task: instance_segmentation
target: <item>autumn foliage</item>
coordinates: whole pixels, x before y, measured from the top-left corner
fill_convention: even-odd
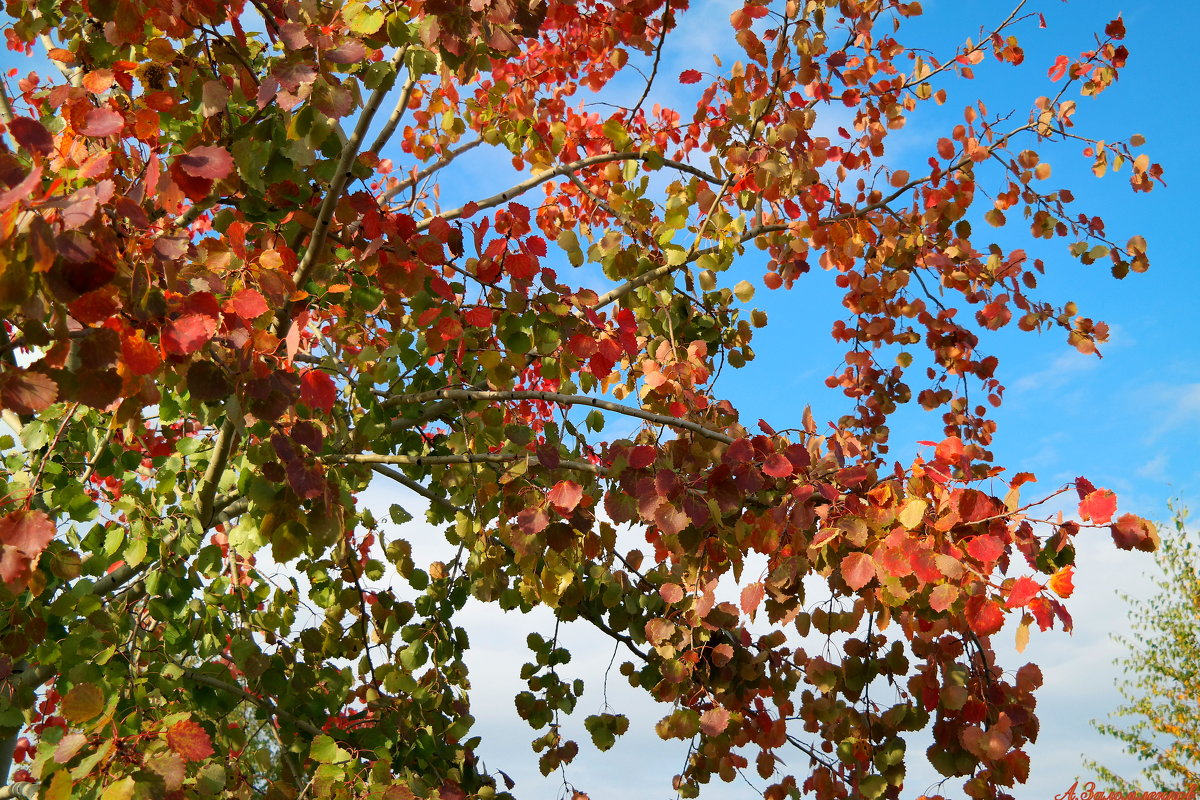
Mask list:
[[[7,46],[49,60],[21,64],[4,100],[0,184],[0,403],[8,426],[0,507],[0,733],[18,737],[11,781],[35,783],[46,798],[456,798],[496,796],[514,788],[499,764],[480,764],[458,615],[470,598],[507,610],[549,607],[561,623],[592,626],[620,648],[619,672],[658,705],[657,734],[691,743],[673,786],[683,797],[752,769],[770,797],[900,797],[907,762],[924,757],[972,798],[1008,798],[1027,777],[1040,669],[998,665],[990,641],[1010,619],[1022,644],[1033,629],[1069,629],[1075,537],[1083,528],[1108,529],[1122,549],[1154,549],[1155,529],[1083,478],[1058,488],[993,463],[994,409],[1004,398],[1001,366],[985,347],[989,330],[1053,331],[1087,354],[1106,339],[1107,327],[1037,288],[1049,264],[989,237],[987,223],[1062,241],[1064,258],[1108,265],[1116,279],[1148,268],[1145,241],[1115,239],[1102,220],[1053,183],[1044,151],[1086,157],[1097,175],[1126,168],[1134,192],[1150,191],[1163,174],[1139,146],[1074,128],[1075,109],[1116,82],[1127,58],[1120,18],[1053,63],[1024,108],[992,110],[963,93],[982,62],[1022,63],[1018,33],[1038,28],[1037,14],[1019,8],[975,40],[934,55],[906,49],[904,35],[921,4],[891,0],[793,0],[732,5],[726,33],[737,56],[664,74],[688,0],[512,0],[377,2],[65,0],[7,4]],[[842,308],[822,309],[846,355],[826,383],[847,398],[841,419],[743,420],[719,388],[755,357],[750,341],[767,316],[749,307],[756,285],[797,295],[824,274],[842,291]],[[533,635],[517,705],[545,774],[584,756],[557,721],[598,704],[570,674],[558,638]],[[421,496],[448,541],[443,561],[415,564],[400,504],[387,526],[358,498],[373,479]],[[912,120],[959,103],[963,118],[926,142],[919,172],[889,163],[889,137]],[[909,402],[941,415],[944,434],[911,450],[889,442],[889,417]],[[629,709],[602,708],[583,721],[593,746],[604,751],[630,728]],[[688,87],[696,103],[676,110],[653,103],[656,81]],[[514,177],[498,194],[475,190],[468,162]],[[1078,518],[1039,517],[1040,500],[1077,496]],[[928,753],[908,753],[906,735],[932,731]],[[231,713],[272,734],[266,746]]]

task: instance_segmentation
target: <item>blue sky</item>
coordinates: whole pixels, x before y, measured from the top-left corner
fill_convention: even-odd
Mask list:
[[[1189,120],[1195,93],[1184,69],[1200,19],[1196,4],[1102,0],[1044,1],[1029,7],[1045,14],[1048,30],[1027,22],[1018,29],[1027,62],[1019,68],[984,62],[974,83],[952,85],[945,118],[936,121],[922,112],[899,136],[889,164],[922,163],[952,116],[974,97],[987,97],[992,110],[1026,107],[1031,98],[1050,91],[1045,72],[1057,56],[1087,50],[1094,32],[1123,10],[1131,57],[1119,83],[1095,101],[1081,102],[1079,127],[1113,141],[1140,132],[1153,159],[1165,164],[1168,186],[1136,196],[1128,188],[1127,171],[1097,180],[1074,143],[1045,151],[1055,170],[1051,181],[1074,189],[1080,208],[1103,216],[1117,241],[1139,233],[1150,241],[1151,271],[1117,282],[1101,266],[1083,267],[1067,255],[1063,239],[1038,250],[1050,267],[1039,291],[1047,298],[1078,301],[1082,313],[1112,323],[1114,333],[1102,359],[1077,354],[1058,332],[1040,336],[1005,330],[986,339],[986,348],[1001,358],[1001,379],[1008,389],[995,448],[997,460],[1011,469],[1034,471],[1047,492],[1081,474],[1119,494],[1123,510],[1165,520],[1169,497],[1187,504],[1200,495],[1200,360],[1189,306],[1200,291],[1186,220],[1197,176]],[[1044,731],[1033,751],[1032,781],[1017,796],[1049,800],[1085,774],[1080,759],[1083,754],[1131,777],[1137,765],[1091,729],[1087,720],[1103,717],[1119,703],[1112,659],[1122,651],[1108,637],[1124,629],[1124,606],[1115,593],[1148,594],[1149,555],[1116,551],[1105,533],[1081,534],[1075,595],[1069,604],[1077,625],[1074,635],[1036,633],[1024,654],[1012,653],[1010,629],[999,634],[1002,662],[1016,668],[1029,659],[1042,665],[1047,679],[1038,703]],[[783,428],[810,403],[819,421],[838,418],[846,400],[822,383],[842,355],[828,333],[840,310],[831,277],[818,271],[805,276],[791,292],[759,290],[753,304],[768,311],[771,323],[755,336],[757,359],[741,371],[726,370],[718,387],[750,422],[761,417]],[[497,619],[493,611],[472,606],[476,714],[488,764],[512,773],[522,798],[556,798],[560,778],[540,779],[527,743],[533,736],[512,708],[525,631],[553,626],[546,615]],[[649,728],[664,710],[650,707],[614,672],[609,681],[609,703],[634,717],[631,732],[606,756],[586,746],[567,777],[593,796],[669,797],[669,779],[685,756],[681,746],[659,742]],[[729,47],[720,34],[732,4],[724,0],[696,1],[667,50],[654,99],[668,103],[691,95],[673,82],[680,70],[698,66],[697,54]],[[915,41],[942,54],[1008,14],[1008,2],[926,0],[926,18],[911,25]],[[612,652],[608,641],[571,628],[564,633],[578,654],[570,669],[590,682],[575,727],[582,739],[581,716],[599,709],[601,676]],[[902,412],[892,426],[894,457],[910,461],[916,440],[940,438],[940,418],[915,410]],[[464,183],[444,185],[446,203],[455,206],[454,190],[503,188],[504,170],[497,171],[482,148],[465,161]],[[916,798],[935,778],[913,740],[906,798]],[[386,486],[372,486],[367,499],[385,509],[398,499],[421,505]],[[419,528],[404,531],[433,561],[439,534]],[[704,797],[739,798],[755,796],[746,783],[713,787]],[[757,283],[764,270],[752,252],[734,270]],[[1029,245],[1015,228],[997,234],[1005,246]],[[0,65],[29,69],[29,62],[5,52]]]

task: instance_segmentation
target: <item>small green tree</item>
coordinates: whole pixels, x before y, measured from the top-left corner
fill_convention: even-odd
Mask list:
[[[1146,764],[1140,778],[1158,790],[1173,790],[1200,785],[1200,651],[1200,535],[1186,527],[1187,509],[1174,509],[1174,534],[1164,536],[1156,557],[1161,573],[1155,583],[1159,590],[1149,598],[1137,599],[1122,595],[1130,605],[1130,635],[1116,638],[1130,650],[1118,663],[1124,668],[1119,687],[1127,702],[1110,715],[1108,723],[1093,721],[1094,728],[1123,742],[1127,751]],[[1124,791],[1141,790],[1140,782],[1123,779],[1090,759],[1086,765],[1108,785]]]

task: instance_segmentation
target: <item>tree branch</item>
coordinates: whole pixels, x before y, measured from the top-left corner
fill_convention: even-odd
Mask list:
[[[382,464],[372,464],[371,469],[375,472],[397,482],[445,510],[452,512],[456,512],[458,508],[444,499],[438,496],[426,487],[398,471]]]
[[[563,165],[528,179],[496,195],[472,204],[476,210],[491,208],[507,202],[548,181],[591,166],[618,161],[644,161],[656,159],[680,171],[697,176],[711,183],[720,183],[719,179],[699,169],[687,164],[662,157],[656,153],[628,152],[602,154],[586,158]],[[417,230],[424,230],[437,218],[449,220],[463,216],[466,206],[446,211],[421,221],[417,226]]]
[[[390,139],[408,107],[412,94],[417,82],[417,75],[410,69],[409,75],[402,89],[400,98],[385,124],[368,150],[378,155],[382,149]]]
[[[217,436],[212,455],[205,472],[197,489],[199,519],[206,528],[210,525],[213,517],[213,503],[216,491],[223,475],[237,434],[236,416],[241,414],[240,406],[235,393],[228,398],[228,407],[226,419]]]
[[[584,405],[642,419],[658,425],[664,425],[688,430],[710,439],[730,444],[734,441],[732,437],[694,422],[667,415],[655,413],[586,395],[569,395],[545,391],[498,391],[467,389],[443,389],[408,395],[398,395],[389,400],[387,404],[422,403],[434,400],[537,400],[568,405]]]
[[[390,455],[365,453],[366,454],[340,454],[327,456],[321,459],[327,463],[394,464],[401,465],[428,466],[476,463],[509,463],[528,458],[532,462],[541,463],[534,454],[477,453],[435,456]],[[587,472],[598,475],[607,475],[607,470],[603,467],[589,463],[569,460],[560,460],[559,467]]]
[[[450,163],[460,155],[477,147],[483,143],[482,138],[477,138],[457,148],[451,149],[434,162],[412,176],[389,189],[382,196],[383,201],[389,201],[397,195],[413,187]]]
[[[374,91],[362,109],[353,133],[343,149],[329,188],[321,203],[308,245],[295,273],[294,280],[296,286],[301,287],[307,282],[317,263],[319,255],[327,238],[334,212],[352,175],[351,168],[372,120],[384,98],[393,86],[399,67],[407,50],[407,46],[398,49],[391,60],[397,70]],[[291,314],[292,303],[289,299],[278,311],[275,324],[275,335],[283,339],[292,323]]]

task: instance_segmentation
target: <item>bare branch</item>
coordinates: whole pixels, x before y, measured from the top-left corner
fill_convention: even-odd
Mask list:
[[[414,89],[417,83],[417,75],[410,69],[409,75],[403,87],[397,103],[385,124],[368,150],[378,155],[390,139],[408,107]]]
[[[371,469],[377,473],[396,481],[424,498],[448,511],[453,512],[459,510],[452,504],[438,496],[426,487],[398,471],[382,464],[372,464]]]

